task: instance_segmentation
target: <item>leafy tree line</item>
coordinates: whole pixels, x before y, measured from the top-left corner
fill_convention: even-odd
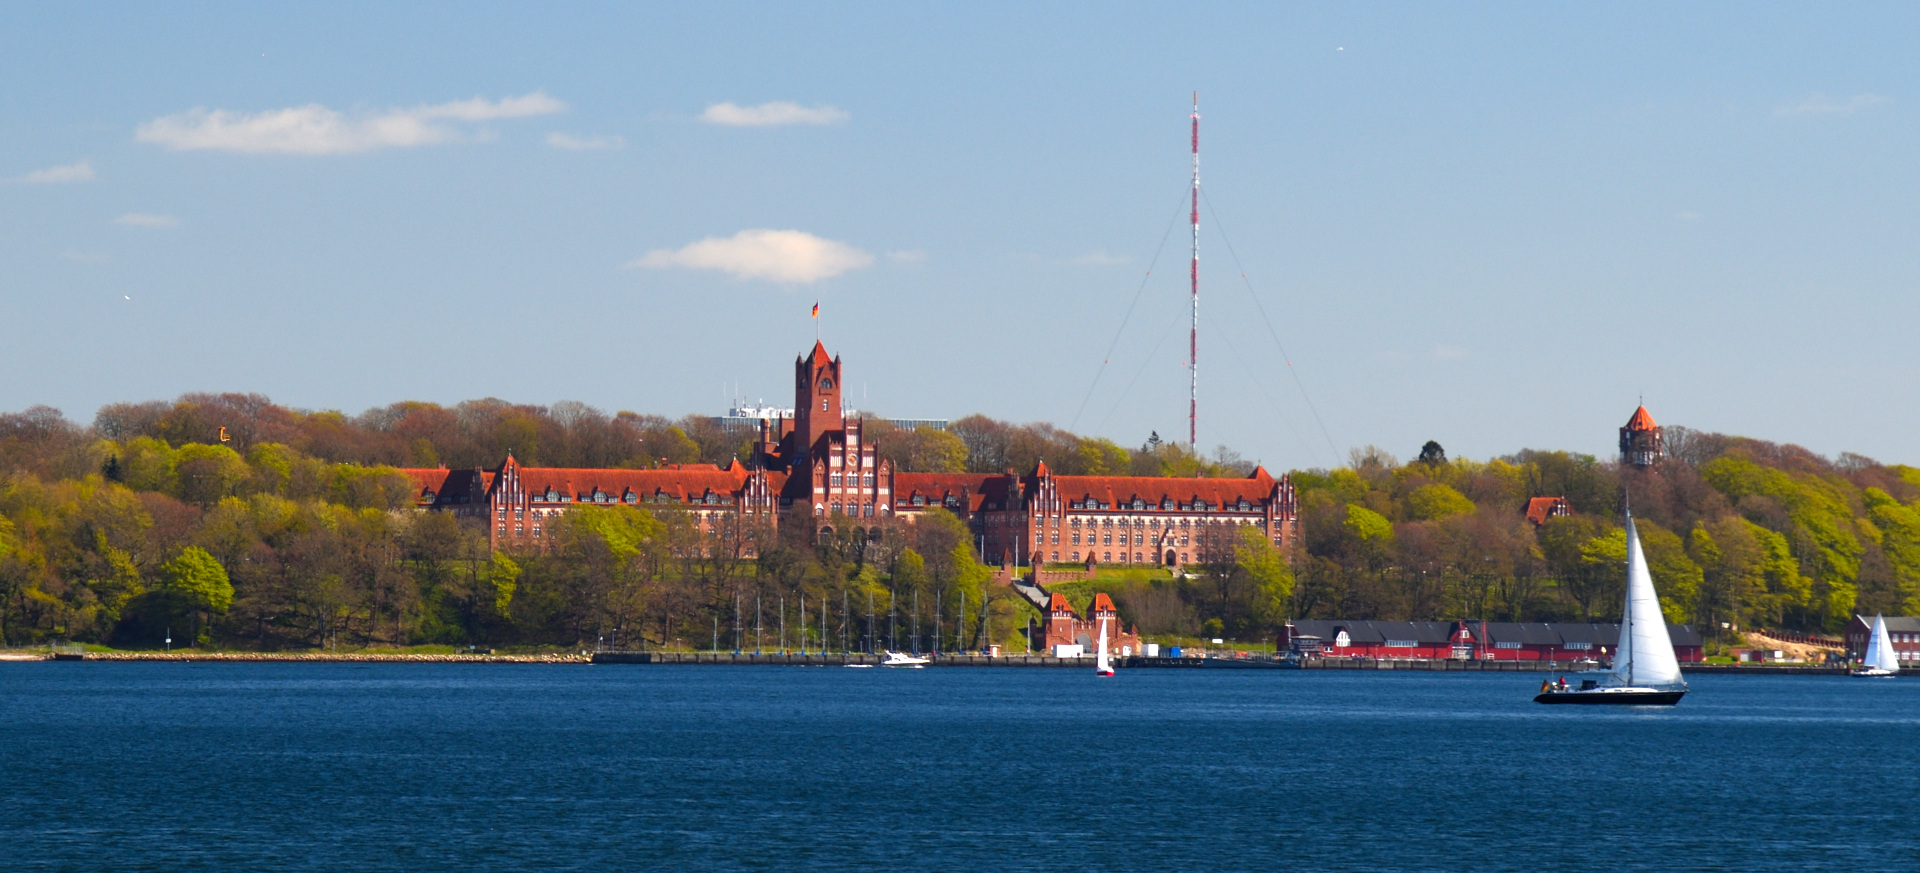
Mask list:
[[[94,471],[87,449],[97,438],[123,442],[143,437],[176,446],[220,444],[223,428],[230,446],[243,454],[259,443],[279,444],[314,459],[340,464],[467,468],[496,466],[510,450],[524,465],[561,467],[650,468],[666,463],[727,463],[748,458],[757,433],[723,427],[710,415],[688,415],[677,420],[625,411],[612,414],[571,400],[546,406],[508,403],[491,397],[450,406],[408,401],[349,415],[336,411],[300,411],[277,405],[262,395],[191,393],[174,400],[111,404],[100,409],[90,427],[75,424],[47,406],[1,417],[10,464],[53,478],[78,477]],[[1153,437],[1132,451],[1105,439],[1079,436],[1044,424],[1013,424],[975,415],[956,420],[948,430],[898,428],[882,420],[868,420],[868,437],[901,471],[998,473],[1010,468],[1025,471],[1042,460],[1063,474],[1203,476],[1246,475],[1253,466],[1222,446],[1211,459]]]
[[[1407,619],[1478,617],[1521,621],[1617,619],[1622,604],[1626,547],[1621,508],[1629,500],[1667,618],[1692,623],[1712,635],[1750,626],[1833,633],[1855,613],[1920,614],[1920,468],[1886,465],[1852,454],[1830,461],[1796,446],[1667,428],[1670,456],[1655,469],[1641,470],[1566,452],[1527,451],[1487,462],[1448,460],[1435,444],[1417,460],[1403,465],[1378,448],[1356,451],[1343,469],[1295,473],[1304,539],[1290,611],[1296,616]],[[1522,515],[1529,496],[1567,496],[1575,513],[1533,527]]]
[[[334,415],[257,408],[259,420],[290,431],[192,431],[215,404],[185,397],[142,425],[112,406],[89,428],[42,408],[0,416],[0,638],[14,644],[59,639],[156,646],[171,628],[176,639],[259,648],[450,643],[452,645],[731,645],[738,627],[759,626],[761,647],[819,643],[825,603],[828,643],[968,647],[990,640],[1018,646],[1017,630],[1038,615],[1008,589],[988,583],[964,524],[935,512],[925,524],[866,526],[847,518],[816,540],[811,520],[795,518],[774,531],[743,526],[705,533],[677,507],[580,509],[536,553],[491,554],[482,529],[412,507],[412,486],[394,468],[345,454],[326,434],[386,434]],[[1148,633],[1262,638],[1287,617],[1610,620],[1618,614],[1625,540],[1618,513],[1629,494],[1669,617],[1714,630],[1721,625],[1835,631],[1854,612],[1920,613],[1920,470],[1848,455],[1829,461],[1797,447],[1668,428],[1672,456],[1657,471],[1636,470],[1566,452],[1528,451],[1489,461],[1448,460],[1436,444],[1407,465],[1374,448],[1353,453],[1347,466],[1295,472],[1303,534],[1298,550],[1282,556],[1259,537],[1221,536],[1203,547],[1199,565],[1178,579],[1161,572],[1107,573],[1069,591],[1082,609],[1092,590],[1110,590],[1125,619]],[[1062,471],[1237,475],[1247,466],[1224,449],[1207,461],[1152,439],[1135,451],[1046,427],[963,419],[948,430],[887,434],[906,467],[995,470],[1044,462]],[[1521,514],[1529,496],[1565,494],[1575,514],[1535,528]],[[549,445],[587,448],[584,407]],[[444,445],[482,444],[456,427]]]

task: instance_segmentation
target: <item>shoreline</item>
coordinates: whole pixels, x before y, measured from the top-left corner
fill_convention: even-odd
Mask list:
[[[397,653],[203,652],[95,652],[77,653],[58,652],[54,653],[0,653],[0,661],[229,662],[340,663],[461,663],[484,664],[584,664],[592,662],[588,655],[564,653],[529,655]]]
[[[283,663],[406,663],[715,666],[878,666],[883,659],[878,655],[845,654],[658,652],[627,652],[520,654],[344,653],[313,652],[0,652],[0,662],[89,661],[118,662]],[[1130,657],[1115,658],[1116,666],[1128,669],[1217,669],[1363,671],[1577,673],[1576,665],[1531,661],[1470,661],[1398,659],[1313,659],[1292,663],[1269,659]],[[930,654],[928,667],[1088,668],[1094,659],[1025,655],[1000,655]],[[1822,666],[1682,664],[1685,674],[1831,676],[1848,674],[1846,668]]]

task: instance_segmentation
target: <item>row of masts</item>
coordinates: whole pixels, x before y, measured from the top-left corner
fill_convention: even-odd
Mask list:
[[[865,633],[859,638],[860,650],[871,653],[877,648],[921,653],[921,642],[919,592],[914,591],[910,613],[908,646],[899,645],[899,610],[890,604],[884,645],[876,633],[877,615],[871,591],[868,598]],[[807,619],[807,597],[798,599],[798,616],[792,650],[804,653],[817,649],[821,654],[828,654],[831,640],[829,601],[823,596],[818,599],[818,633],[813,635],[814,628]],[[751,634],[752,652],[762,654],[768,631],[764,623],[763,600],[757,596],[753,599],[753,625],[748,629],[743,622],[744,600],[735,597],[731,647],[737,655],[747,650],[747,634]],[[847,592],[843,591],[839,625],[840,651],[845,654],[854,651],[853,624]],[[960,591],[960,610],[954,621],[952,639],[961,652],[967,651],[968,595]],[[775,627],[777,651],[789,651],[786,604],[784,595],[776,600],[777,618]],[[991,616],[982,603],[982,610],[974,615],[981,624],[972,636],[977,650],[985,650],[991,639]],[[931,651],[938,652],[945,639],[942,602],[936,602],[933,619]],[[713,621],[712,651],[721,650],[721,628],[716,614]]]

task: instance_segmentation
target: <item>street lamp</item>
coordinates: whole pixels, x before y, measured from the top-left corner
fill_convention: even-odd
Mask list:
[[[166,648],[166,652],[170,654],[171,637],[170,626],[167,626],[164,642]]]

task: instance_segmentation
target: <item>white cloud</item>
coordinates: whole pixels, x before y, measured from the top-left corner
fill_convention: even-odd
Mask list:
[[[1444,345],[1435,345],[1433,356],[1436,360],[1460,360],[1469,357],[1469,351],[1462,347]]]
[[[722,271],[740,278],[768,279],[781,282],[810,283],[872,265],[874,259],[871,254],[843,243],[792,230],[751,229],[742,231],[729,238],[708,237],[675,250],[654,250],[627,265],[631,267],[662,268],[676,267]]]
[[[923,250],[900,250],[887,252],[886,257],[894,262],[903,263],[917,263],[927,260],[927,253]]]
[[[177,151],[199,150],[316,155],[357,153],[392,147],[413,147],[462,140],[467,131],[445,122],[476,122],[557,113],[566,108],[564,103],[540,92],[490,102],[482,98],[350,116],[318,104],[252,113],[199,108],[147,122],[136,129],[136,141],[158,144]]]
[[[127,213],[113,219],[113,223],[126,226],[157,228],[170,228],[178,225],[178,219],[172,215],[139,213]]]
[[[83,160],[73,164],[52,167],[28,173],[13,180],[31,184],[51,184],[94,181],[95,175],[89,161]]]
[[[555,148],[574,151],[616,149],[625,148],[625,138],[618,136],[606,136],[576,137],[565,133],[553,132],[546,137],[547,144]]]
[[[1777,107],[1773,112],[1776,117],[1811,115],[1849,115],[1889,101],[1884,97],[1872,94],[1862,94],[1847,98],[1833,98],[1816,91],[1807,99],[1799,103]]]
[[[1126,264],[1131,262],[1131,258],[1123,255],[1116,256],[1108,253],[1103,250],[1099,250],[1071,259],[1068,263],[1075,265],[1088,266],[1109,266]]]
[[[732,126],[775,126],[800,124],[809,125],[830,125],[850,120],[850,113],[833,106],[804,107],[790,101],[777,101],[744,107],[728,102],[711,105],[703,112],[699,119],[708,123]]]

